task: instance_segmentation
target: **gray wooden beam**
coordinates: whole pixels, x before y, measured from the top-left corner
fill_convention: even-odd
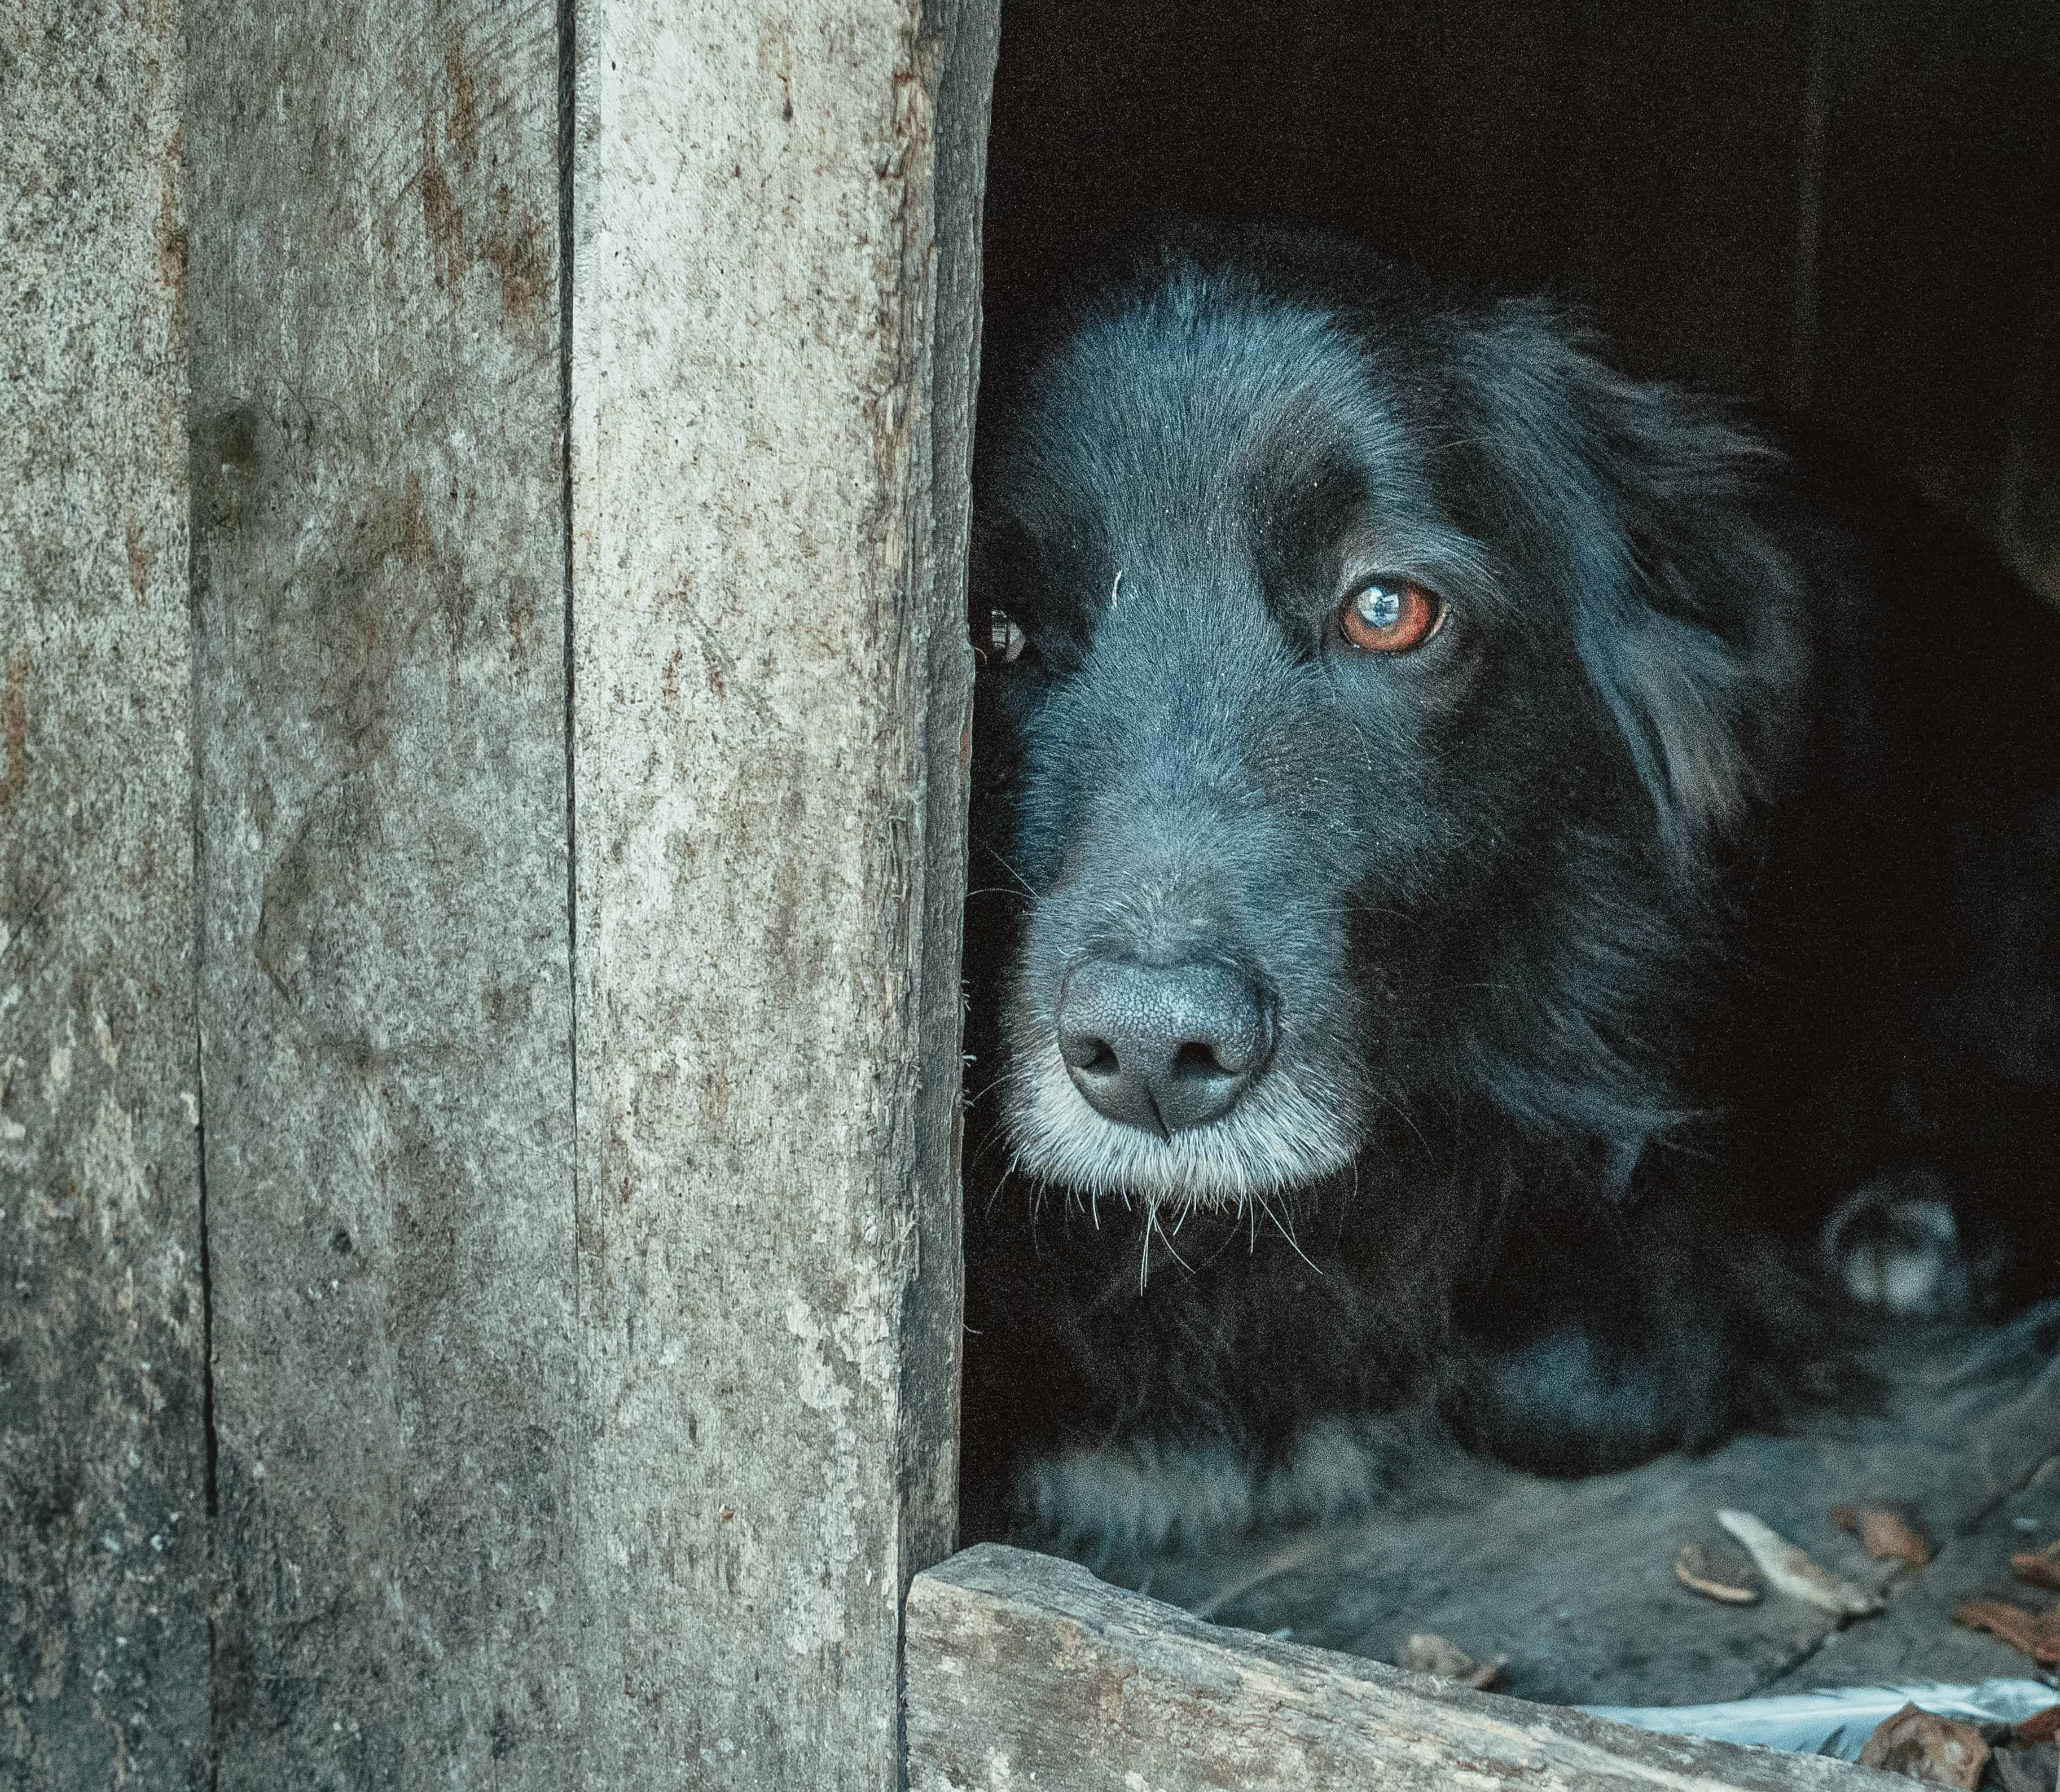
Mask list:
[[[207,1738],[206,1406],[194,970],[186,440],[185,202],[178,137],[185,61],[182,10],[173,1],[30,0],[0,16],[0,389],[8,397],[0,445],[0,1781],[61,1791],[183,1786],[202,1770]]]
[[[962,938],[966,883],[972,668],[967,647],[966,564],[983,291],[981,228],[991,102],[999,39],[999,0],[959,0],[947,10],[936,78],[928,472],[928,541],[917,534],[915,578],[928,583],[923,876],[918,1032],[923,1045],[914,1116],[916,1156],[923,1172],[912,1179],[920,1275],[904,1344],[900,1474],[904,1489],[900,1586],[953,1546],[956,1531],[960,1386],[964,1314],[960,1215]]]
[[[1052,1792],[1183,1792],[1229,1786],[1265,1792],[1374,1785],[1423,1792],[1563,1786],[1592,1792],[1716,1792],[1722,1788],[1854,1792],[1908,1782],[1838,1761],[1649,1734],[1561,1709],[1470,1691],[1364,1659],[1213,1626],[1164,1603],[1104,1585],[1074,1563],[985,1543],[917,1578],[908,1599],[907,1714],[909,1782],[913,1792],[971,1786],[1036,1786]]]
[[[573,392],[573,736],[577,925],[581,1480],[590,1636],[587,1774],[596,1785],[893,1787],[900,1599],[908,1573],[949,1548],[956,1467],[952,1424],[959,1293],[954,1207],[963,727],[969,678],[960,584],[978,150],[958,127],[956,168],[939,178],[939,106],[984,103],[994,7],[904,0],[757,4],[584,0],[577,6]],[[951,98],[940,101],[954,24],[968,34]]]
[[[580,1630],[569,1463],[579,1437],[573,1278],[559,261],[559,18],[551,0],[387,0],[342,10],[195,0],[190,13],[202,988],[223,1578],[215,1672],[221,1792],[243,1787],[569,1784],[576,1755]]]

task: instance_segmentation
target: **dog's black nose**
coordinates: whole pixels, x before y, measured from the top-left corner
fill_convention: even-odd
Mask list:
[[[1074,966],[1062,986],[1056,1016],[1061,1052],[1074,1084],[1095,1109],[1110,1119],[1168,1136],[1175,1131],[1200,1125],[1226,1113],[1264,1067],[1273,1046],[1273,1028],[1263,994],[1243,976],[1221,965],[1193,963],[1160,966],[1092,957]]]

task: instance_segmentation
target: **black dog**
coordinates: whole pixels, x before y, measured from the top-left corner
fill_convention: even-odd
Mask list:
[[[1856,1286],[1902,1307],[1955,1303],[1943,1278],[1974,1273],[1976,1301],[2027,1295],[2053,1259],[2021,1248],[1998,1281],[1996,1244],[2054,1206],[2060,1040],[2060,626],[1970,546],[1919,550],[1894,514],[1877,565],[1814,511],[1785,461],[1712,406],[1609,373],[1541,305],[1455,299],[1409,270],[1327,237],[1194,225],[1128,253],[1088,303],[987,379],[975,480],[976,754],[966,1452],[968,1533],[1023,1529],[1074,1551],[1189,1542],[1260,1520],[1321,1515],[1370,1496],[1399,1446],[1428,1431],[1546,1472],[1586,1473],[1770,1423],[1838,1388],[1856,1320],[1814,1254],[1834,1209]],[[1855,1243],[1882,1215],[1934,1246],[1901,1266]]]

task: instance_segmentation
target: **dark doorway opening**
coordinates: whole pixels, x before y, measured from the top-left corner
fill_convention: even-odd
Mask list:
[[[1832,0],[1722,6],[1685,0],[1449,0],[1414,7],[1297,0],[1263,9],[1007,0],[985,210],[989,311],[997,324],[1092,241],[1152,208],[1298,219],[1341,229],[1432,270],[1559,293],[1589,308],[1626,367],[1799,410],[1858,445],[1990,537],[2022,573],[2060,597],[2060,10],[2034,0],[1942,10],[1922,0]]]

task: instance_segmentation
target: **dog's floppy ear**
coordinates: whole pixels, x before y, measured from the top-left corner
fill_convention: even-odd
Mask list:
[[[1488,458],[1497,506],[1517,534],[1524,573],[1556,573],[1572,613],[1579,657],[1655,804],[1670,859],[1683,871],[1747,812],[1793,738],[1797,694],[1807,672],[1798,571],[1775,537],[1779,457],[1706,402],[1668,388],[1630,381],[1602,365],[1547,307],[1519,301],[1500,306],[1473,325],[1459,345],[1462,382],[1472,415],[1470,438]]]

